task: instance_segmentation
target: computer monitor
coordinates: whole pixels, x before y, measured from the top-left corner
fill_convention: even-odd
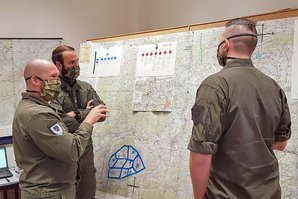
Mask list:
[[[13,175],[10,171],[8,167],[7,155],[6,151],[6,147],[4,146],[0,146],[0,179],[3,178],[8,178],[13,176]],[[7,180],[8,182],[10,181],[8,180]]]
[[[8,163],[7,158],[6,147],[4,146],[0,146],[0,170],[3,169],[8,169]]]

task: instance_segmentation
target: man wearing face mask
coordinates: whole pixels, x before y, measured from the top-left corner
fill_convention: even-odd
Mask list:
[[[60,112],[61,117],[67,126],[70,132],[74,132],[78,127],[80,123],[84,120],[86,116],[93,107],[104,103],[99,97],[96,92],[89,83],[77,79],[80,73],[80,69],[78,61],[78,56],[74,48],[64,45],[59,45],[52,53],[52,61],[56,66],[60,73],[61,86],[61,92],[57,99],[56,107],[57,106],[61,105],[62,113]],[[94,199],[96,190],[96,185],[94,161],[94,156],[92,139],[90,139],[87,147],[79,162],[79,166],[77,188],[77,199]],[[98,122],[104,121],[104,117]]]
[[[43,198],[75,198],[76,193],[75,189],[77,165],[77,162],[84,151],[88,143],[92,133],[93,125],[101,118],[107,117],[104,113],[108,111],[104,105],[97,106],[92,109],[78,128],[73,134],[69,133],[67,128],[55,110],[51,106],[49,102],[53,100],[58,96],[60,87],[59,72],[55,65],[46,60],[36,59],[28,62],[25,67],[24,72],[24,77],[27,89],[25,93],[22,93],[22,98],[15,112],[13,123],[13,146],[17,165],[22,169],[20,176],[19,183],[21,190],[22,199]]]
[[[192,109],[193,130],[188,147],[190,151],[190,171],[195,199],[209,198],[214,199],[221,199],[225,198],[234,199],[254,199],[258,198],[267,199],[276,199],[281,198],[281,191],[279,181],[278,163],[273,150],[284,150],[291,135],[291,123],[290,114],[285,94],[281,87],[271,78],[264,74],[253,66],[251,56],[257,44],[256,22],[243,18],[237,18],[228,22],[220,38],[220,43],[217,50],[217,57],[220,65],[224,67],[221,71],[206,78],[201,84],[197,91],[195,103]]]

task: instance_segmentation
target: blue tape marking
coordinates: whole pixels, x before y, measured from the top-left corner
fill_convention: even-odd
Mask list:
[[[94,63],[93,68],[93,74],[95,74],[95,70],[96,60],[97,52],[95,51]]]
[[[113,179],[122,179],[136,174],[140,172],[145,169],[145,166],[143,161],[139,153],[134,147],[127,145],[123,145],[123,146],[114,153],[113,153],[109,159],[109,164],[108,162],[109,167],[108,172],[108,178]]]

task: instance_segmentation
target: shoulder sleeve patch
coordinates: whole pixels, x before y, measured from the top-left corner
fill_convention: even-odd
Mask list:
[[[60,124],[57,123],[55,124],[49,128],[51,131],[53,133],[57,135],[62,135],[64,133],[63,129],[60,125]]]
[[[199,123],[203,122],[203,115],[206,109],[204,106],[200,105],[195,105],[197,106],[193,106],[191,110],[192,114],[192,118],[191,118],[193,121],[196,126]]]

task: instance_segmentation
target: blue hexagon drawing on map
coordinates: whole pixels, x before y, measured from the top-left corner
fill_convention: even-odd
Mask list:
[[[141,157],[139,153],[134,147],[126,145],[124,145],[110,157],[109,162],[108,178],[115,179],[122,179],[138,173],[145,169],[145,166]]]

